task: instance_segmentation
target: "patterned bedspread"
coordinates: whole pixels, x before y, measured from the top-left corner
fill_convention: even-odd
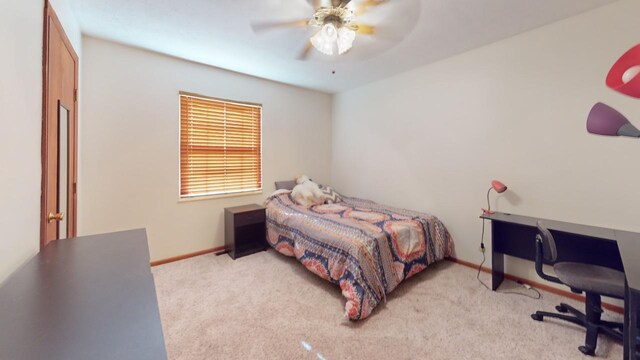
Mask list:
[[[371,201],[345,197],[340,203],[319,205],[308,208],[297,205],[290,196],[290,191],[270,196],[265,202],[267,218],[267,236],[269,244],[279,252],[288,256],[294,256],[308,269],[323,278],[338,285],[347,301],[345,307],[345,316],[352,320],[365,319],[372,311],[399,283],[423,270],[429,265],[451,255],[452,240],[448,231],[439,219],[427,214],[384,206]]]

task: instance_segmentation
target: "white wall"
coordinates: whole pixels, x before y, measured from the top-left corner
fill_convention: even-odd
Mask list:
[[[71,0],[49,0],[51,6],[54,10],[58,18],[64,29],[66,34],[79,57],[81,56],[82,48],[82,36],[79,23],[71,6]]]
[[[2,126],[0,133],[0,167],[2,171],[0,178],[0,226],[3,230],[0,239],[0,282],[28,258],[39,250],[39,224],[41,173],[40,153],[41,149],[42,50],[43,24],[43,0],[2,0],[2,11],[0,11],[0,43],[3,47],[3,53],[0,57],[0,119]]]
[[[198,64],[89,37],[83,37],[83,96],[80,175],[83,183],[80,193],[79,233],[86,234],[140,227],[147,227],[152,260],[157,260],[224,245],[223,208],[250,203],[261,203],[274,188],[274,180],[290,179],[304,172],[319,181],[327,181],[330,177],[331,129],[331,96]],[[264,191],[262,195],[178,203],[179,129],[179,94],[181,90],[216,97],[263,104],[263,147]]]
[[[638,42],[640,1],[624,0],[613,4],[461,55],[340,94],[334,97],[333,130],[332,183],[340,191],[394,205],[433,213],[443,220],[455,238],[455,257],[478,264],[481,260],[479,246],[481,223],[478,217],[492,178],[502,180],[510,189],[492,204],[500,211],[610,227],[640,231],[640,168],[637,164],[640,145],[635,139],[599,137],[586,133],[585,122],[590,109],[598,100],[610,104],[640,125],[640,102],[609,90],[605,85],[605,77],[610,67],[621,54]],[[507,261],[507,272],[537,280],[532,263],[512,258]]]

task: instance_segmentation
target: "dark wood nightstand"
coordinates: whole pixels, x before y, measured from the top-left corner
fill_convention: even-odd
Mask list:
[[[229,208],[225,208],[225,251],[234,259],[261,251],[267,250],[266,233],[266,208],[253,204]]]

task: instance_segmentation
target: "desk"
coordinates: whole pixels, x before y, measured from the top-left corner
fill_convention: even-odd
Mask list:
[[[625,359],[633,359],[631,348],[635,345],[638,337],[638,310],[640,307],[640,262],[638,258],[640,255],[640,240],[637,233],[616,230],[615,232],[625,269],[625,274],[627,279],[625,299],[625,336],[624,340],[625,346]],[[640,359],[640,355],[636,353],[636,359]]]
[[[149,265],[149,256],[145,229],[83,237],[54,241],[13,273],[0,288],[0,359],[98,360],[103,359],[167,359],[166,355],[154,284]]]
[[[504,256],[508,255],[528,260],[535,261],[535,237],[537,233],[536,223],[540,219],[554,236],[558,250],[558,262],[566,261],[586,263],[604,266],[625,272],[627,280],[627,295],[625,299],[625,359],[634,359],[631,349],[635,348],[638,331],[638,307],[640,307],[640,262],[638,258],[640,254],[640,234],[636,233],[598,227],[518,215],[497,212],[490,215],[486,214],[482,215],[482,219],[491,221],[492,225],[492,289],[496,290],[504,279]]]

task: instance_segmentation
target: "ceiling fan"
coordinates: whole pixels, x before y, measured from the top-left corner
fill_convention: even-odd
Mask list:
[[[306,59],[313,48],[326,55],[343,54],[351,49],[357,34],[373,36],[377,27],[354,22],[356,17],[364,14],[376,7],[389,1],[387,0],[363,0],[359,1],[345,0],[308,0],[315,11],[310,18],[293,21],[275,22],[255,22],[251,24],[253,31],[258,34],[272,29],[288,27],[308,27],[316,30],[298,58],[302,60]]]

